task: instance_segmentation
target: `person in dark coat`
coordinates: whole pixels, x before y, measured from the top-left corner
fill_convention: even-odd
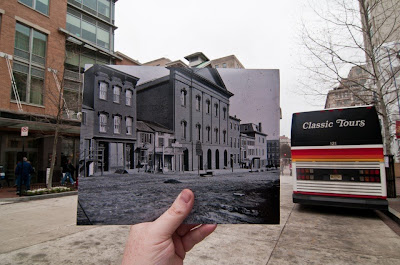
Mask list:
[[[27,158],[25,157],[23,157],[23,161],[18,163],[15,170],[15,174],[17,178],[18,187],[17,188],[17,194],[19,194],[21,187],[24,184],[26,186],[26,190],[30,190],[30,180],[29,182],[30,174],[34,173],[33,172],[33,168],[30,163],[27,162]]]
[[[65,173],[61,182],[61,183],[63,186],[65,182],[68,178],[73,186],[75,183],[73,179],[72,174],[74,174],[75,170],[75,168],[72,164],[70,160],[68,160],[67,164],[63,168],[63,172]]]

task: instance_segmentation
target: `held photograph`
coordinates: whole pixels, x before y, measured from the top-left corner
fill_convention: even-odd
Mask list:
[[[201,64],[196,67],[181,67],[174,65],[167,67],[153,66],[87,65],[84,75],[84,84],[80,146],[80,163],[77,218],[77,225],[128,225],[155,220],[167,209],[184,188],[192,189],[195,196],[194,208],[184,223],[257,224],[279,224],[280,215],[279,206],[280,187],[279,132],[280,111],[279,94],[279,70],[213,68]],[[194,59],[202,57],[197,54],[192,54]]]

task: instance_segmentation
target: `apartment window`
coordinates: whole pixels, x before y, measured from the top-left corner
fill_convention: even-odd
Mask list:
[[[181,102],[181,106],[186,106],[186,99],[187,91],[184,89],[181,90],[180,98]]]
[[[121,116],[117,115],[115,116],[114,117],[114,134],[120,134],[121,130]]]
[[[225,145],[226,141],[226,130],[224,130],[223,133],[223,142]]]
[[[110,17],[110,1],[108,0],[98,0],[98,5],[97,10],[98,8],[98,13],[108,18]]]
[[[223,63],[222,66],[223,68],[227,68],[227,64],[225,63]]]
[[[107,100],[107,96],[108,84],[105,82],[99,82],[99,99]]]
[[[132,104],[132,90],[128,89],[127,91],[126,89],[126,104],[127,106],[131,106]]]
[[[215,109],[215,117],[218,117],[218,104],[216,104],[214,105]]]
[[[215,68],[218,68],[219,66],[220,65],[215,65]]]
[[[210,142],[210,127],[208,126],[206,127],[207,135],[207,141]]]
[[[105,114],[100,114],[99,117],[99,132],[106,133],[107,131],[107,115]]]
[[[233,146],[233,139],[234,138],[230,137],[230,144],[232,148]]]
[[[113,102],[116,103],[120,103],[120,97],[121,91],[121,87],[117,86],[114,86],[113,89]]]
[[[215,128],[214,132],[215,130],[215,142],[218,143],[219,134],[217,133],[219,132],[218,128]]]
[[[16,23],[16,30],[14,52],[13,72],[20,100],[23,102],[43,105],[43,93],[45,73],[45,66],[47,39],[46,35],[24,25]],[[12,93],[12,99],[16,99],[13,91]]]
[[[126,120],[126,134],[128,135],[132,135],[132,129],[133,119],[131,117],[127,117]]]
[[[226,114],[227,110],[224,106],[223,111],[223,119],[226,120]]]
[[[234,138],[234,148],[236,148],[236,138]]]
[[[181,128],[182,138],[185,139],[186,139],[187,135],[186,130],[187,132],[186,128],[187,130],[187,122],[185,121],[181,121]]]
[[[210,114],[210,100],[207,99],[206,102],[206,113],[209,114]]]
[[[31,7],[32,8],[43,14],[48,15],[49,9],[49,0],[19,0],[19,2]]]
[[[199,111],[200,111],[201,105],[201,99],[200,95],[197,95],[196,98],[196,110]]]
[[[164,145],[164,138],[158,138],[158,147],[163,147]]]
[[[110,8],[111,4],[110,0],[69,0],[68,2],[76,6],[85,10],[86,11],[98,16],[99,17],[107,21],[110,21],[111,10]]]
[[[108,50],[111,50],[110,41],[112,37],[112,30],[110,26],[97,20],[85,15],[78,11],[72,8],[68,7],[67,9],[66,26],[67,31],[73,34],[97,45]]]

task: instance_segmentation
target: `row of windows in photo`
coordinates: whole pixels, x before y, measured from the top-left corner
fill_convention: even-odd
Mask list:
[[[263,149],[247,149],[249,150],[245,150],[241,153],[243,153],[243,158],[247,158],[249,156],[264,156],[265,154],[265,150]]]
[[[106,113],[100,113],[99,116],[99,132],[102,133],[108,133],[109,128],[108,119],[109,115]],[[113,118],[113,133],[116,134],[121,134],[122,126],[122,116],[118,115],[114,115]],[[126,128],[125,134],[128,135],[132,135],[133,123],[133,118],[131,117],[125,117],[125,130]]]
[[[182,122],[181,120],[181,131],[182,139],[187,140],[188,137],[187,132],[187,123],[184,119]],[[200,124],[196,124],[196,139],[199,141],[203,140],[202,139],[202,135],[201,126]],[[205,140],[208,142],[212,142],[211,135],[211,129],[210,125],[205,127],[206,131],[206,136]],[[213,129],[215,137],[214,139],[215,143],[219,143],[219,136],[220,138],[219,132],[220,132],[218,128],[215,128]],[[222,131],[223,139],[223,143],[226,144],[227,138],[227,131],[225,130]]]
[[[108,100],[108,96],[109,84],[106,82],[101,82],[103,81],[99,82],[99,99],[106,100]],[[122,89],[121,87],[117,85],[113,85],[112,87],[113,95],[113,102],[116,103],[121,103],[121,95]],[[125,105],[128,106],[132,106],[132,101],[133,91],[129,89],[125,89]]]
[[[181,106],[186,107],[187,105],[187,90],[182,88],[180,96]],[[200,95],[196,95],[195,98],[195,107],[196,111],[201,111],[201,97]],[[208,99],[206,99],[205,104],[206,102],[205,110],[206,114],[210,114],[211,112],[211,101]],[[214,116],[217,117],[218,117],[219,110],[219,106],[218,103],[215,103],[214,106]],[[227,114],[227,108],[225,107],[223,107],[223,119],[226,120]]]
[[[175,139],[171,138],[166,139],[163,137],[158,137],[157,147],[172,147],[173,142],[174,144]],[[152,133],[147,133],[141,132],[139,136],[140,142],[144,144],[152,144],[153,142],[153,137],[154,137]],[[160,132],[159,134],[161,134]]]

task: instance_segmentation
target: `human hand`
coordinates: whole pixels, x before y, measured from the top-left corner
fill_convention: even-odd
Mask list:
[[[215,230],[217,225],[215,224],[198,225],[194,224],[181,224],[189,214],[194,204],[194,195],[191,190],[185,189],[180,194],[169,209],[161,215],[158,219],[153,222],[139,224],[131,226],[129,237],[126,246],[122,263],[123,265],[134,264],[134,265],[141,264],[183,264],[186,253],[192,249],[194,245],[200,242]]]

